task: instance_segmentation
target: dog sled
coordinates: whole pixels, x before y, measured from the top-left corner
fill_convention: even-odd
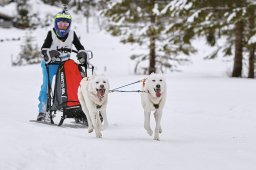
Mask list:
[[[85,64],[77,64],[74,60],[70,59],[64,61],[63,62],[61,58],[57,58],[55,62],[53,63],[46,64],[46,68],[48,73],[48,91],[47,108],[47,112],[49,117],[48,119],[52,125],[54,123],[53,118],[55,117],[57,112],[62,112],[62,116],[57,126],[61,126],[66,118],[74,118],[76,121],[76,123],[81,122],[87,126],[87,120],[85,115],[78,100],[77,93],[78,88],[83,77],[87,77],[87,70],[90,69],[93,76],[93,71],[94,67],[86,62]],[[59,64],[57,73],[55,77],[54,85],[50,84],[49,71],[49,64]],[[57,51],[64,52],[72,52],[77,53],[77,50],[67,49],[61,49]],[[91,51],[87,51],[87,57],[88,55],[90,60],[93,56]]]

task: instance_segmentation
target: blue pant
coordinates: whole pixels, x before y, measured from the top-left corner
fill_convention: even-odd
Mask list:
[[[46,113],[47,100],[48,86],[48,75],[46,67],[45,62],[46,61],[42,60],[41,65],[43,77],[43,84],[42,82],[40,93],[38,98],[39,100],[39,106],[38,104],[39,113],[42,112],[42,113]],[[54,75],[56,75],[59,65],[48,65],[49,67],[49,76],[50,84],[52,84],[52,78],[53,80]]]

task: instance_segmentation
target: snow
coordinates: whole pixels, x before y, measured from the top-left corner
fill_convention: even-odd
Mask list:
[[[37,99],[42,79],[40,65],[36,65],[20,67],[11,67],[10,57],[18,54],[22,41],[5,41],[0,43],[1,58],[0,69],[1,82],[0,87],[0,100],[1,106],[0,117],[0,169],[19,170],[71,169],[76,170],[86,169],[91,170],[153,170],[157,169],[162,170],[217,170],[254,170],[256,165],[255,161],[256,149],[256,126],[255,103],[256,99],[255,80],[231,78],[226,76],[227,64],[220,60],[208,61],[201,60],[210,49],[202,42],[197,40],[196,45],[201,50],[193,56],[191,65],[183,66],[181,73],[170,73],[165,75],[167,80],[168,88],[168,95],[163,114],[162,123],[163,132],[160,136],[160,141],[154,141],[143,128],[143,112],[140,102],[140,97],[138,93],[109,93],[109,103],[107,109],[107,113],[110,125],[109,129],[103,130],[103,139],[96,139],[94,133],[88,135],[86,126],[75,124],[73,119],[66,119],[62,127],[52,126],[29,121],[35,120],[37,115]],[[99,75],[105,73],[110,82],[111,89],[126,84],[139,80],[145,77],[132,74],[132,63],[129,58],[133,48],[119,43],[118,39],[114,38],[103,32],[93,31],[86,35],[85,22],[75,22],[77,34],[81,36],[81,41],[86,47],[94,52],[94,58],[91,62],[97,67],[96,71]],[[0,28],[0,38],[23,37],[27,31]],[[42,44],[49,28],[42,28],[34,31],[38,44]],[[125,88],[129,90],[136,90],[140,89],[140,83]],[[154,128],[153,120],[151,126]],[[106,66],[107,71],[103,72]]]
[[[187,21],[191,23],[194,22],[195,18],[197,18],[201,11],[202,10],[199,10],[197,11],[188,18]]]
[[[154,6],[153,11],[152,9],[153,14],[155,14],[157,16],[161,15],[160,14],[159,8],[157,2]]]
[[[173,11],[174,9],[178,9],[183,10],[181,9],[187,10],[191,8],[193,4],[191,2],[187,2],[187,0],[176,0],[172,1],[164,7],[164,9],[160,12],[163,14],[164,14],[168,11],[167,10]]]
[[[232,13],[228,16],[227,21],[229,22],[234,18],[235,18],[237,14],[235,13],[237,12],[234,12]]]
[[[5,6],[4,7],[0,6],[0,13],[5,14],[11,16],[15,16],[16,15],[16,11],[15,8],[16,10],[16,5],[13,3],[10,4]]]
[[[256,41],[256,35],[254,35],[249,39],[248,44],[250,45],[255,43]]]

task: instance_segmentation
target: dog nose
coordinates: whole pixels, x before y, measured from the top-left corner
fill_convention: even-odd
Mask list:
[[[158,84],[157,83],[156,88],[160,88],[160,85]]]
[[[102,84],[101,83],[100,88],[104,88],[104,85]]]

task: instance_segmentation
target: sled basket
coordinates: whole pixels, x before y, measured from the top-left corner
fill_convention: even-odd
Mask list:
[[[63,112],[63,115],[59,124],[59,127],[63,122],[65,118],[73,118],[86,119],[86,117],[81,108],[81,106],[79,102],[77,94],[78,88],[82,79],[84,74],[83,70],[80,65],[79,65],[72,60],[71,59],[66,61],[59,64],[59,66],[55,79],[54,92],[52,98],[49,94],[48,100],[50,100],[49,104],[48,108],[49,107],[50,114],[51,116],[53,111],[55,114],[57,110]],[[51,118],[51,122],[54,123],[52,119]]]
[[[60,63],[56,76],[55,86],[54,90],[53,103],[51,110],[58,110],[63,111],[63,108],[78,106],[80,106],[80,104],[77,95],[77,91],[80,84],[81,79],[82,81],[82,76],[80,72],[81,68],[78,67],[81,67],[72,60],[68,60],[61,64]]]

